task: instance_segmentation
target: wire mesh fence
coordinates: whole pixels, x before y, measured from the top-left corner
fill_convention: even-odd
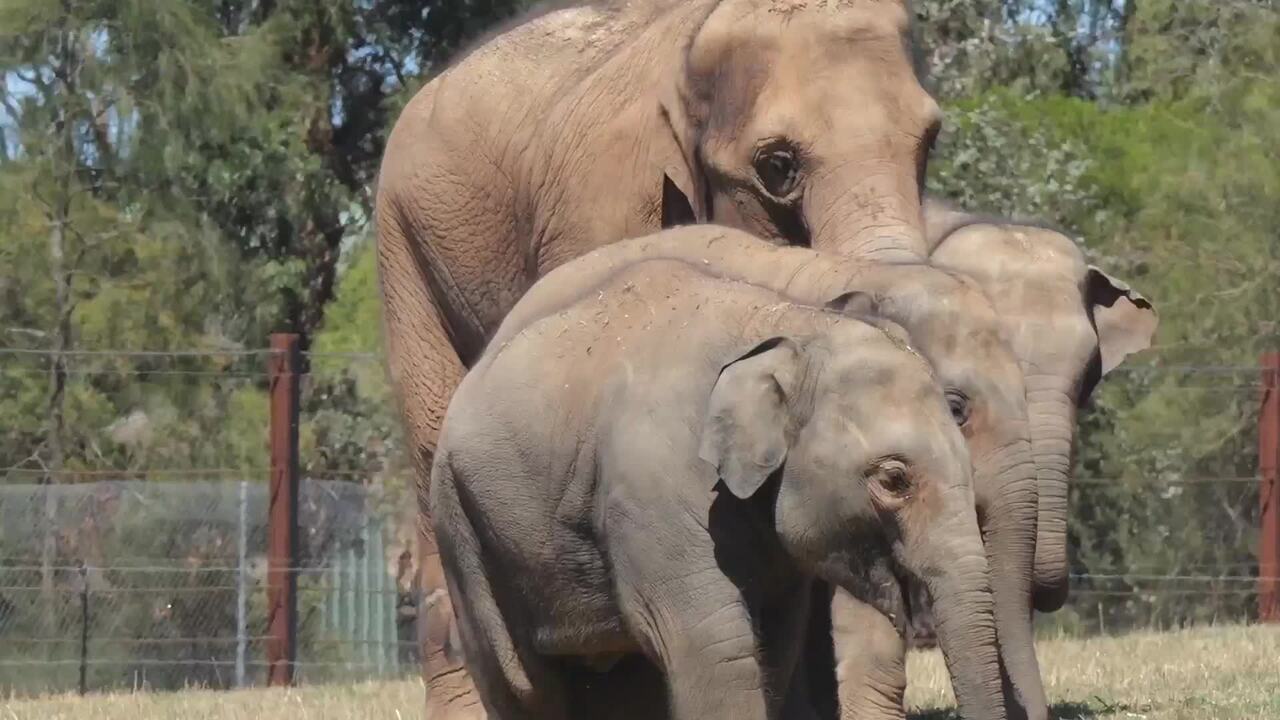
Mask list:
[[[204,686],[222,688],[262,684],[266,679],[268,469],[267,351],[103,352],[50,353],[32,349],[0,349],[0,693]],[[1089,411],[1082,415],[1071,495],[1071,598],[1065,608],[1038,621],[1072,633],[1257,619],[1259,501],[1258,410],[1265,387],[1255,366],[1199,366],[1121,370],[1108,377]],[[415,484],[407,467],[396,414],[380,360],[369,354],[305,355],[301,388],[297,680],[311,682],[417,673],[416,621],[421,594],[415,580]]]
[[[240,687],[262,683],[265,676],[267,486],[260,481],[224,479],[174,481],[102,480],[66,485],[15,483],[0,485],[0,685],[14,692],[119,688]],[[301,565],[297,567],[299,607],[297,676],[304,681],[388,675],[414,671],[416,647],[403,609],[416,603],[396,586],[400,558],[388,557],[390,531],[375,488],[342,481],[305,479],[300,489]]]
[[[222,688],[262,684],[266,678],[268,502],[268,351],[78,352],[61,354],[20,348],[0,350],[0,652],[0,693],[204,686]],[[417,603],[412,561],[413,485],[400,461],[397,429],[379,361],[368,355],[309,356],[301,384],[302,396],[297,586],[298,608],[296,679],[307,682],[415,673],[418,665],[413,622]],[[50,408],[53,387],[60,387],[60,420]]]

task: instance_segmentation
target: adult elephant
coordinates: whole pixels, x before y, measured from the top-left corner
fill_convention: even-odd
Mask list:
[[[925,249],[920,213],[920,185],[940,111],[916,79],[909,50],[910,11],[902,0],[641,0],[605,1],[535,14],[487,41],[418,92],[398,120],[385,151],[377,198],[378,250],[390,370],[403,410],[420,483],[426,479],[445,407],[466,366],[477,358],[487,337],[533,281],[551,269],[595,247],[670,225],[713,220],[779,243],[806,245],[843,255],[884,260],[924,259]],[[428,683],[467,682],[448,653],[450,610],[430,533],[424,530],[421,557],[428,612],[420,619]]]

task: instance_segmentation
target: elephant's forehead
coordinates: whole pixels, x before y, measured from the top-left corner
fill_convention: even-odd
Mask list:
[[[903,33],[909,28],[910,16],[906,3],[902,0],[724,0],[718,8],[743,19],[754,16],[758,19],[781,18],[791,20],[809,16],[838,33],[861,33],[881,35],[894,35]]]

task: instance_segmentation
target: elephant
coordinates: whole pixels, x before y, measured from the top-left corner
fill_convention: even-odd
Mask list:
[[[1086,403],[1103,377],[1119,366],[1126,357],[1150,347],[1158,326],[1158,315],[1151,301],[1128,285],[1087,262],[1081,247],[1064,233],[1050,227],[968,213],[932,197],[925,203],[931,265],[966,275],[978,284],[994,306],[1004,335],[1021,363],[1026,381],[1032,447],[1039,483],[1033,602],[1039,612],[1052,612],[1062,607],[1068,597],[1067,526],[1067,492],[1072,467],[1078,409]]]
[[[975,510],[969,449],[933,367],[912,347],[907,332],[889,320],[856,314],[860,295],[843,293],[825,307],[793,303],[769,289],[717,276],[715,267],[660,257],[645,257],[597,276],[569,263],[550,273],[518,304],[450,401],[432,471],[429,507],[466,660],[490,718],[571,718],[578,707],[574,667],[607,665],[620,657],[642,655],[663,671],[671,717],[767,720],[810,686],[793,684],[817,582],[838,586],[889,616],[901,617],[900,594],[882,591],[909,576],[927,584],[939,618],[938,634],[964,718],[1005,718],[992,582]]]
[[[1027,390],[1026,407],[1038,483],[1034,579],[1031,596],[1034,609],[1049,613],[1061,607],[1067,596],[1066,536],[1066,488],[1071,467],[1077,409],[1085,403],[1101,378],[1120,364],[1126,356],[1149,347],[1159,320],[1152,303],[1125,283],[1088,264],[1079,246],[1062,232],[1048,227],[966,212],[942,200],[928,196],[924,205],[931,266],[958,275],[978,287],[994,309],[999,329],[1023,371]],[[833,613],[838,683],[846,717],[901,720],[906,716],[901,700],[906,686],[904,636],[892,622],[852,599],[838,597]]]
[[[905,329],[916,349],[933,365],[971,452],[978,509],[992,575],[1002,659],[1013,688],[1008,715],[1045,718],[1047,709],[1031,632],[1030,583],[1037,517],[1036,483],[1021,366],[1001,334],[1002,327],[991,303],[972,280],[928,265],[861,263],[805,248],[775,246],[731,228],[703,225],[680,228],[599,248],[573,262],[576,284],[603,282],[614,272],[632,263],[660,259],[691,263],[719,277],[762,287],[798,303],[823,307],[842,294],[850,312],[883,317]],[[879,618],[837,590],[832,621],[836,626],[836,657],[843,717],[902,717],[905,685],[905,641],[901,618]],[[510,340],[510,330],[533,322],[532,311],[571,299],[577,287],[542,282],[528,292],[529,304],[519,303],[490,342],[497,347]]]
[[[940,111],[915,74],[910,41],[911,12],[905,0],[604,0],[545,8],[492,35],[418,91],[396,121],[384,151],[375,204],[379,271],[390,376],[399,400],[422,498],[443,414],[454,387],[517,299],[546,271],[601,245],[675,225],[710,221],[736,226],[773,242],[804,245],[850,257],[915,261],[926,257],[919,194],[929,150],[940,124]],[[426,681],[451,695],[464,690],[447,626],[451,611],[422,506],[420,584],[428,601],[419,611]]]

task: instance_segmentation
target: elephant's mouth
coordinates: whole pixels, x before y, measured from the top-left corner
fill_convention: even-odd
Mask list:
[[[907,574],[896,570],[892,575],[892,581],[884,584],[884,592],[887,608],[881,609],[893,623],[900,635],[909,642],[914,620],[912,613],[911,589],[914,578]]]
[[[910,643],[910,632],[914,625],[913,608],[911,590],[913,579],[902,575],[897,575],[897,583],[898,599],[901,609],[901,624],[898,628],[901,635]],[[896,617],[894,623],[898,623]]]
[[[905,638],[910,630],[913,620],[911,612],[910,589],[913,579],[910,575],[890,562],[877,562],[869,571],[865,577],[866,583],[859,588],[850,590],[855,597],[869,604],[890,620],[901,635]]]

